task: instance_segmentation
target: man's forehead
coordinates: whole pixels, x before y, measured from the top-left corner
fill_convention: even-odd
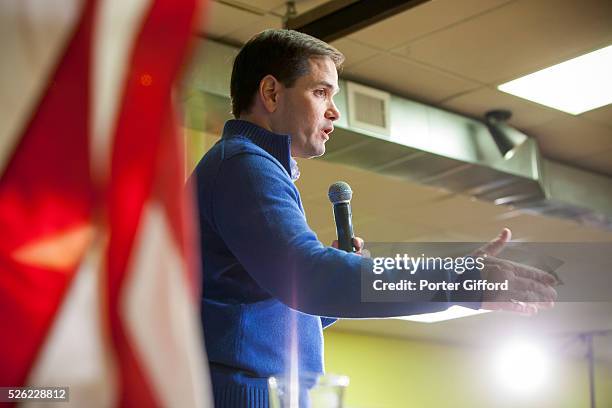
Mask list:
[[[338,85],[338,76],[337,69],[330,57],[314,57],[309,59],[310,65],[310,71],[308,75],[310,82],[317,86],[324,86],[333,90],[335,94],[339,90]]]

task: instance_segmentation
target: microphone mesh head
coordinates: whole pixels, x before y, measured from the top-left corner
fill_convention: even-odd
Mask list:
[[[343,202],[347,202],[351,200],[352,196],[352,191],[350,187],[347,183],[342,181],[339,181],[334,183],[329,187],[328,194],[330,200],[332,204],[335,204]]]

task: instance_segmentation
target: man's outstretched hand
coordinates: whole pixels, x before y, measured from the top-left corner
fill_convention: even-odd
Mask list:
[[[553,287],[559,283],[553,275],[537,268],[496,257],[503,249],[506,244],[511,238],[511,232],[508,228],[504,228],[499,236],[476,251],[473,255],[485,258],[485,267],[481,273],[483,278],[490,282],[503,282],[508,279],[508,291],[501,290],[485,291],[483,295],[482,308],[489,310],[501,310],[512,311],[528,315],[536,314],[539,310],[553,307],[558,294]]]
[[[553,307],[558,294],[553,287],[559,284],[555,276],[537,268],[496,257],[511,239],[511,232],[508,228],[504,228],[499,236],[474,252],[472,256],[483,257],[485,266],[481,273],[483,279],[494,283],[508,281],[508,291],[496,290],[484,291],[481,307],[488,310],[499,310],[512,311],[527,315],[534,315],[541,309],[547,309]],[[364,247],[364,240],[355,236],[353,243],[357,254],[368,257],[369,253]],[[333,240],[332,246],[338,249],[338,240]]]

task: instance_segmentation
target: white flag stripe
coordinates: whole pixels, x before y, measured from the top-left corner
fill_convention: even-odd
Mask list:
[[[123,95],[125,82],[135,41],[142,27],[142,23],[151,6],[151,0],[103,0],[98,2],[94,15],[94,27],[92,35],[92,55],[93,59],[91,73],[91,116],[90,143],[92,175],[97,182],[104,183],[106,178],[110,176],[110,162],[115,130]]]
[[[121,302],[121,309],[131,343],[140,362],[144,365],[153,389],[164,407],[207,407],[212,406],[208,375],[203,364],[205,360],[197,306],[188,287],[185,271],[185,262],[178,251],[163,208],[155,202],[149,202],[144,209],[128,269],[127,279],[123,286]]]
[[[2,54],[0,61],[0,175],[2,174],[16,146],[26,124],[47,86],[49,78],[57,64],[78,21],[82,11],[83,1],[75,0],[1,0],[0,5],[0,47]]]
[[[117,374],[107,333],[102,329],[104,320],[101,314],[101,272],[104,243],[98,242],[92,246],[77,272],[47,336],[27,382],[28,386],[69,386],[69,402],[45,403],[45,407],[52,406],[59,408],[68,406],[79,407],[105,408],[116,405],[117,385],[115,381]],[[39,407],[41,402],[33,402],[25,406]]]

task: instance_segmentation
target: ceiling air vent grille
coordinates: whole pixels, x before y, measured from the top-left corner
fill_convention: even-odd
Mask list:
[[[365,130],[371,131],[384,136],[389,136],[390,132],[389,107],[390,101],[390,94],[386,92],[347,81],[349,120],[350,126],[356,127]]]

